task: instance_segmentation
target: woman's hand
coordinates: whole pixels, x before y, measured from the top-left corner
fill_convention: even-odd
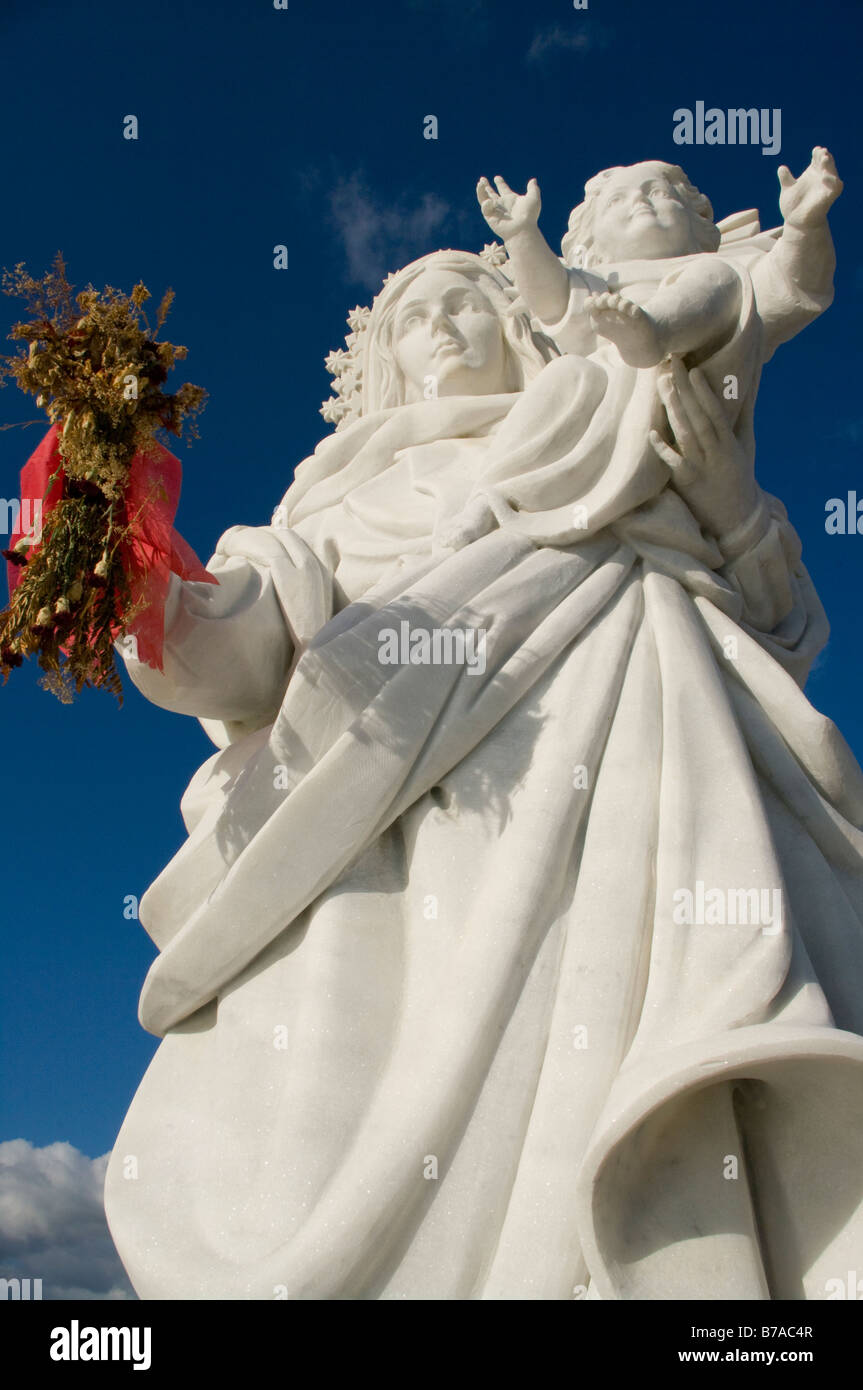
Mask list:
[[[677,448],[666,443],[656,431],[651,431],[650,440],[657,452],[672,471],[673,484],[704,529],[717,538],[721,538],[743,524],[757,508],[760,494],[754,475],[753,464],[735,436],[722,405],[712,390],[703,372],[696,368],[687,372],[679,357],[672,357],[659,368],[658,386]]]

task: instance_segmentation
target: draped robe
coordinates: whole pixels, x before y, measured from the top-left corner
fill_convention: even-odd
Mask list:
[[[105,1179],[112,1236],[142,1298],[459,1299],[822,1298],[863,1256],[863,776],[836,728],[810,706],[801,688],[828,629],[782,505],[772,498],[767,533],[730,564],[698,526],[645,441],[657,414],[652,374],[562,357],[519,396],[453,398],[379,412],[327,441],[302,465],[273,526],[229,529],[208,566],[219,587],[174,580],[166,618],[164,673],[127,661],[135,683],[156,704],[199,717],[220,747],[195,776],[181,805],[190,838],[141,901],[141,919],[160,949],[141,995],[141,1022],[163,1039],[126,1117]],[[381,634],[407,620],[412,630],[477,628],[485,633],[485,666],[381,664]],[[680,921],[680,892],[752,890],[781,895],[776,919]],[[490,486],[502,524],[453,554],[437,538],[476,488]],[[755,363],[751,304],[736,345]]]

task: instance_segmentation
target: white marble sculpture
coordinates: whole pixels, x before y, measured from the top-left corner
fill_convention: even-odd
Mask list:
[[[200,718],[217,746],[182,801],[190,839],[142,899],[141,919],[161,951],[143,987],[141,1022],[164,1039],[129,1110],[107,1174],[106,1207],[115,1242],[141,1297],[178,1299],[819,1299],[863,1259],[863,778],[842,737],[801,692],[828,628],[782,505],[755,484],[752,408],[762,362],[831,301],[832,249],[825,213],[840,187],[825,151],[798,181],[782,171],[783,233],[761,233],[754,212],[713,223],[711,206],[673,165],[637,165],[592,179],[559,262],[536,232],[538,197],[480,183],[483,209],[507,251],[433,253],[389,278],[370,312],[354,310],[347,348],[330,359],[339,391],[325,413],[339,426],[297,470],[271,526],[230,528],[209,564],[219,586],[172,581],[163,673],[127,660],[134,684],[157,705]]]

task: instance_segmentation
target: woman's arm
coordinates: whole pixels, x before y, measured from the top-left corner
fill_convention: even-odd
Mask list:
[[[133,683],[153,703],[176,712],[236,726],[235,734],[262,727],[276,717],[296,654],[332,615],[332,577],[305,543],[290,529],[235,527],[225,533],[207,567],[219,584],[182,581],[173,575],[165,613],[164,668],[161,672],[137,660],[131,642],[119,645]]]
[[[658,374],[659,389],[677,448],[670,447],[655,431],[650,437],[660,455],[672,470],[672,484],[686,502],[702,529],[716,540],[724,561],[720,574],[743,598],[743,621],[764,634],[784,632],[800,600],[805,571],[800,563],[801,545],[781,503],[762,492],[755,479],[753,459],[736,438],[722,406],[699,369],[687,372],[677,357]]]

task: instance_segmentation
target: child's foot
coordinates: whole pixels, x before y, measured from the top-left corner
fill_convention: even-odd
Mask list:
[[[597,333],[615,343],[622,358],[629,365],[636,367],[649,367],[657,364],[662,358],[653,321],[643,308],[616,292],[603,292],[589,297],[585,304]]]

